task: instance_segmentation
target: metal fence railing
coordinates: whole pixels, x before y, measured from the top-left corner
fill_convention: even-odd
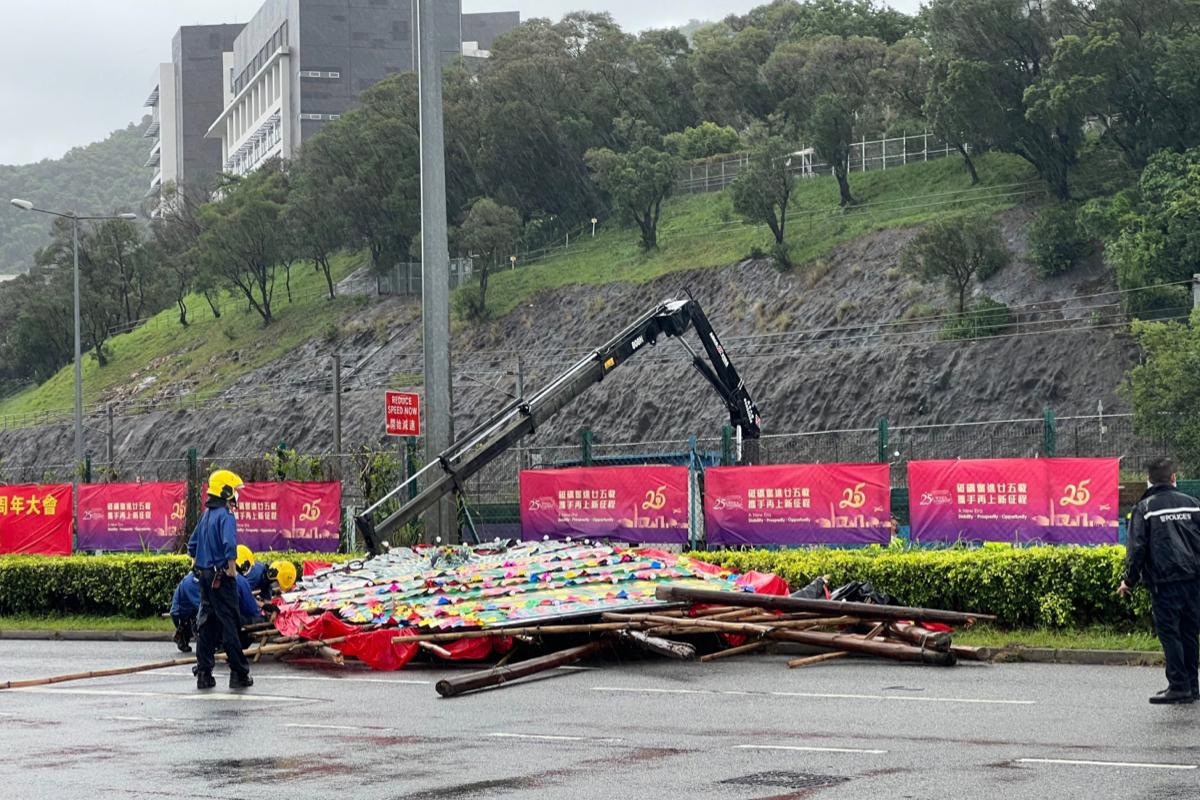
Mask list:
[[[955,153],[956,149],[929,133],[925,132],[917,135],[868,140],[864,139],[851,144],[847,158],[847,172],[861,172],[896,168],[911,163],[942,158]],[[740,153],[689,162],[677,173],[675,192],[681,194],[720,191],[730,186],[749,162],[749,153]],[[788,172],[801,178],[831,173],[831,165],[820,160],[812,148],[799,145],[787,158]]]

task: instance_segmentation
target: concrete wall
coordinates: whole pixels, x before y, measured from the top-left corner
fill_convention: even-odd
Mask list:
[[[512,30],[520,24],[520,14],[516,11],[509,12],[493,12],[469,14],[463,14],[461,19],[462,35],[462,42],[477,42],[480,50],[490,50],[499,36]]]
[[[198,185],[222,171],[221,142],[204,138],[211,123],[220,115],[224,102],[224,88],[229,78],[224,70],[222,53],[231,49],[243,26],[236,24],[189,26],[181,28],[173,39],[173,61],[175,65],[175,140],[179,158],[179,181]]]

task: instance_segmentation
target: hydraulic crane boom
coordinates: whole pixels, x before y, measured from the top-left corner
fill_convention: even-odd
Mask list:
[[[702,309],[693,298],[666,301],[642,316],[605,344],[586,356],[529,398],[518,398],[461,438],[429,464],[356,517],[356,525],[370,553],[376,554],[386,534],[411,522],[449,492],[460,489],[464,481],[525,436],[532,433],[556,413],[644,347],[655,344],[660,336],[677,337],[689,352],[694,366],[716,390],[729,411],[731,422],[743,438],[756,439],[760,434],[760,417],[754,403]],[[425,486],[388,516],[376,524],[374,515],[381,507],[403,494],[413,485],[420,487]],[[682,338],[690,326],[695,328],[709,361],[704,360]]]

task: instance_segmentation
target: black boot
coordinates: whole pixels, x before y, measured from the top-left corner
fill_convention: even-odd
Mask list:
[[[252,687],[254,682],[249,673],[245,673],[231,672],[229,683],[229,689],[239,689]]]
[[[193,673],[197,679],[197,688],[202,690],[207,689],[214,688],[216,683],[211,671],[206,670],[202,670],[195,666]]]
[[[1196,698],[1193,695],[1190,690],[1177,690],[1169,689],[1156,694],[1149,699],[1150,704],[1187,704],[1195,702]]]

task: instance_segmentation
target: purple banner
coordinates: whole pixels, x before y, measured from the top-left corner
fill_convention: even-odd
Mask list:
[[[793,545],[851,544],[887,544],[891,538],[889,468],[887,464],[823,464],[708,468],[705,472],[705,519],[707,540],[710,545],[784,544]]]

